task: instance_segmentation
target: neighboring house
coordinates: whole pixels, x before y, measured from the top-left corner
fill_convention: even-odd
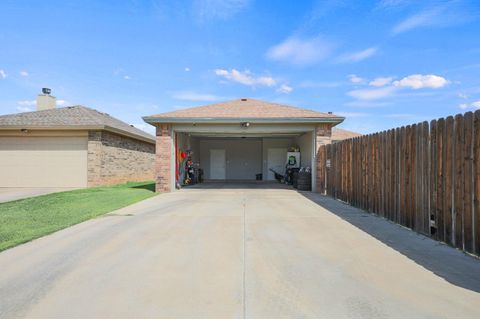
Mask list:
[[[345,118],[329,113],[325,113],[247,98],[230,101],[144,117],[145,122],[156,126],[156,189],[160,192],[173,191],[178,174],[177,171],[182,169],[183,162],[179,160],[180,151],[190,151],[192,160],[204,170],[204,178],[208,180],[254,180],[257,174],[262,174],[264,180],[274,180],[274,175],[270,169],[283,173],[285,169],[286,153],[292,147],[300,148],[301,155],[301,166],[312,168],[312,188],[316,187],[316,153],[320,145],[331,143],[332,127],[342,122]]]
[[[332,143],[335,143],[343,140],[361,136],[362,134],[350,131],[335,127],[335,128],[332,129],[332,135],[331,140],[332,138]]]
[[[0,116],[0,187],[85,187],[154,179],[155,141],[154,137],[107,114],[82,106],[73,106],[61,108],[54,108],[55,103],[43,104],[39,103],[38,108],[44,110]]]

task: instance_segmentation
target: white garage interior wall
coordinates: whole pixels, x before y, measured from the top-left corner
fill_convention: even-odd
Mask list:
[[[0,137],[0,187],[87,187],[87,136],[74,136],[66,137],[62,136],[32,137],[8,136],[10,137]]]
[[[198,163],[199,167],[204,170],[204,179],[209,180],[211,175],[210,168],[210,150],[224,149],[226,156],[226,180],[255,180],[257,174],[263,174],[263,180],[267,180],[269,175],[268,164],[268,149],[285,149],[285,163],[286,161],[286,151],[292,147],[299,147],[301,154],[301,166],[310,168],[312,164],[313,136],[312,132],[307,132],[297,133],[287,137],[272,136],[272,134],[265,134],[265,136],[247,137],[222,137],[197,135],[193,132],[178,132],[175,134],[177,147],[180,151],[191,150],[193,163]],[[183,162],[179,169],[180,181],[184,178]]]
[[[301,166],[304,167],[308,167],[312,168],[313,150],[314,145],[313,140],[313,133],[311,132],[306,132],[301,135],[295,138],[295,142],[298,147],[300,148],[301,156]]]
[[[200,141],[200,165],[204,170],[205,178],[209,180],[211,176],[210,167],[210,153],[212,149],[224,149],[226,154],[226,180],[255,180],[256,174],[261,174],[262,170],[262,140],[259,138],[231,138],[227,139],[219,138],[202,138]]]

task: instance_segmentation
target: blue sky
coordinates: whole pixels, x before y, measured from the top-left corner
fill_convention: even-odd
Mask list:
[[[59,100],[59,105],[81,104],[107,112],[140,128],[149,129],[141,120],[141,116],[241,97],[251,97],[323,111],[332,111],[347,118],[341,126],[347,129],[367,133],[480,108],[480,4],[478,0],[433,1],[397,0],[361,1],[347,0],[299,1],[211,0],[177,1],[43,1],[1,0],[0,5],[0,114],[33,110],[35,97],[43,86],[50,87]]]

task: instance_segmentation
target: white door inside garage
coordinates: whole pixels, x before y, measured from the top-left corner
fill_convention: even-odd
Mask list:
[[[87,137],[0,137],[0,187],[87,187]]]
[[[210,177],[211,179],[220,180],[224,180],[225,178],[226,172],[226,164],[225,149],[211,149],[210,152]]]

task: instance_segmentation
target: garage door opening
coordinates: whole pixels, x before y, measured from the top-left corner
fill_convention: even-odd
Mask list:
[[[221,188],[230,187],[234,188],[243,183],[247,188],[258,187],[264,188],[268,187],[277,188],[280,183],[276,180],[275,172],[281,175],[286,176],[287,163],[290,158],[290,167],[312,170],[314,144],[312,131],[279,135],[271,134],[248,136],[222,135],[178,132],[175,133],[175,178],[178,187],[182,187],[203,182],[205,187],[216,187]]]

